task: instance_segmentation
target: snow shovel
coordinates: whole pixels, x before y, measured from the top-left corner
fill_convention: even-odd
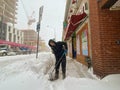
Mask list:
[[[66,53],[65,51],[60,58],[58,62],[53,69],[49,74],[49,79],[50,81],[54,81],[54,78],[53,75],[54,77],[53,73],[56,67],[56,65],[57,67],[60,61],[61,61],[63,57]]]

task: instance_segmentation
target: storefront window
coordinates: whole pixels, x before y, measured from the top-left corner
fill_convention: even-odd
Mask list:
[[[77,44],[76,48],[77,46],[77,54],[80,54],[80,39],[79,34],[76,39],[77,43],[76,46]]]
[[[83,55],[87,55],[88,57],[88,43],[87,36],[88,38],[87,34],[87,30],[84,30],[82,33],[82,37],[81,35],[82,41],[82,53]]]

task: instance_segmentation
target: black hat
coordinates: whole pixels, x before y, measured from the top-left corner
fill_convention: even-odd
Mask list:
[[[51,47],[50,42],[52,42],[56,44],[56,42],[52,39],[50,39],[48,43],[49,47],[50,45]]]

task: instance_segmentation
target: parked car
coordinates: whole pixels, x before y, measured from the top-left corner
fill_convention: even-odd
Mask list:
[[[0,55],[3,56],[7,55],[7,50],[0,50]]]
[[[12,49],[7,46],[9,45],[4,44],[0,44],[0,56],[4,56],[9,55],[9,56],[14,55],[16,55],[16,51],[15,53],[13,49],[12,51]]]
[[[4,44],[0,44],[0,55],[4,56],[7,55],[8,51],[7,53],[8,49],[8,45]]]

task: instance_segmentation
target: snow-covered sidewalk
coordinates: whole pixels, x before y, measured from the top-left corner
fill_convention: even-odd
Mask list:
[[[96,77],[89,73],[89,71],[87,68],[76,61],[69,58],[67,58],[67,76],[64,80],[61,78],[62,76],[60,71],[60,78],[57,80],[53,82],[49,81],[49,76],[48,74],[50,70],[50,68],[53,68],[55,59],[53,54],[44,52],[41,53],[39,53],[39,57],[38,59],[34,58],[36,57],[35,54],[25,55],[12,56],[0,57],[0,90],[74,90],[72,89],[77,90],[119,90],[120,86],[119,88],[120,78],[119,80],[118,78],[116,83],[109,83],[109,81],[105,80],[100,80],[96,79]],[[119,78],[119,75],[118,76]]]

